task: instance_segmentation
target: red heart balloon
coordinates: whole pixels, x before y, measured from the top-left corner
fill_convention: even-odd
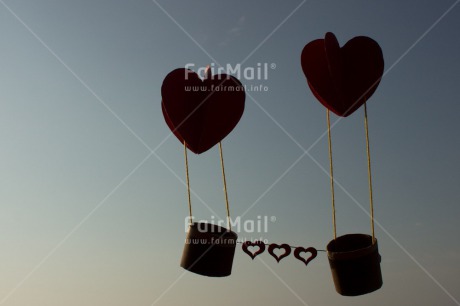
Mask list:
[[[368,37],[359,36],[349,40],[341,49],[334,33],[327,32],[324,39],[317,39],[307,44],[304,48],[301,55],[301,63],[303,71],[307,79],[309,87],[316,98],[327,108],[339,116],[345,117],[351,114],[355,111],[370,98],[378,86],[383,74],[384,68],[384,63],[382,51],[378,43]]]
[[[245,94],[243,86],[237,78],[224,74],[216,75],[203,80],[194,72],[183,68],[179,68],[169,73],[164,79],[161,90],[162,94],[162,110],[167,124],[177,138],[193,152],[199,154],[205,152],[223,139],[232,131],[239,121],[244,111]]]
[[[283,244],[279,245],[275,244],[270,244],[268,251],[277,261],[279,263],[283,258],[288,256],[291,252],[291,247],[287,244]],[[274,249],[284,249],[284,253],[280,255],[279,256],[274,253]]]
[[[256,241],[253,243],[249,241],[247,241],[243,243],[242,247],[243,251],[247,254],[253,259],[257,256],[265,251],[265,244],[261,241]],[[252,247],[250,246],[258,247],[259,249],[253,253],[247,249],[249,248],[247,247]]]
[[[294,256],[299,260],[305,263],[305,265],[308,265],[309,262],[315,258],[316,258],[317,254],[317,250],[315,248],[311,247],[305,248],[301,247],[297,247],[294,252]],[[312,254],[311,255],[308,259],[303,258],[300,254],[306,252],[304,253],[308,252]]]

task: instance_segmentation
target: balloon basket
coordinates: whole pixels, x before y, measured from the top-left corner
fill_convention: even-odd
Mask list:
[[[329,242],[327,249],[329,262],[336,290],[340,294],[344,296],[357,296],[366,294],[378,290],[383,284],[380,265],[381,257],[378,252],[377,239],[373,244],[371,235],[361,234],[347,234],[339,237]]]
[[[218,225],[208,223],[198,222],[190,225],[188,230],[180,266],[191,272],[205,276],[214,277],[222,277],[230,275],[231,273],[237,238],[236,233]]]

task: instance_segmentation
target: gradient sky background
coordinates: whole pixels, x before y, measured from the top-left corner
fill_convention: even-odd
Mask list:
[[[0,0],[0,208],[0,305],[372,305],[460,305],[460,266],[459,221],[460,144],[458,116],[460,109],[460,6],[457,1],[194,1],[100,1]],[[342,297],[335,292],[326,254],[322,253],[307,267],[291,256],[278,263],[266,252],[253,261],[238,247],[231,277],[212,279],[185,272],[179,265],[185,236],[184,219],[188,215],[182,147],[165,124],[160,108],[162,79],[172,70],[193,62],[197,68],[213,63],[237,65],[248,56],[244,68],[263,63],[275,63],[267,80],[241,80],[244,85],[267,85],[268,92],[250,92],[241,122],[223,143],[232,216],[250,220],[260,216],[277,217],[268,224],[268,233],[238,233],[241,239],[265,238],[271,242],[324,248],[332,237],[329,178],[320,167],[328,169],[325,108],[312,96],[300,67],[300,54],[304,45],[329,31],[335,32],[341,45],[356,35],[366,35],[378,41],[384,52],[386,75],[368,105],[374,187],[375,213],[379,225],[376,229],[382,259],[383,287],[374,293],[359,297]],[[332,115],[335,176],[343,188],[336,188],[338,233],[370,232],[368,217],[360,207],[369,207],[362,108],[344,120]],[[205,207],[209,205],[220,219],[225,216],[218,152],[217,147],[199,156],[189,154],[194,211],[198,219],[211,219],[214,214]]]

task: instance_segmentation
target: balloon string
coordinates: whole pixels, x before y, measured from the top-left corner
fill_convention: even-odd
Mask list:
[[[327,116],[328,138],[329,159],[330,171],[330,175],[331,195],[332,209],[333,227],[334,239],[338,238],[337,237],[336,217],[335,200],[334,185],[333,170],[332,149],[331,133],[330,122],[330,112],[327,108]]]
[[[187,190],[188,200],[188,205],[190,218],[189,220],[189,224],[192,224],[192,211],[191,196],[190,185],[189,176],[189,172],[188,159],[186,142],[184,140],[184,153],[185,161],[186,179]]]
[[[222,145],[220,141],[219,143],[219,148],[221,167],[222,171],[222,175],[224,190],[225,200],[226,204],[227,218],[227,224],[230,231],[231,231],[231,226],[230,211],[228,197],[226,179],[224,163]]]
[[[373,200],[372,179],[371,170],[370,149],[369,143],[368,126],[367,105],[365,101],[364,106],[364,118],[365,124],[366,144],[367,158],[368,174],[369,188],[370,208],[371,222],[372,242],[374,245],[375,241],[374,220],[374,213]]]

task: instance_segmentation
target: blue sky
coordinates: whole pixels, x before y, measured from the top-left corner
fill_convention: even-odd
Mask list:
[[[460,197],[458,192],[460,143],[458,128],[460,68],[460,7],[457,1],[303,1],[101,1],[0,0],[0,138],[2,142],[0,153],[0,305],[230,305],[460,305],[458,222]],[[231,214],[250,221],[262,215],[277,218],[268,224],[268,233],[238,233],[241,239],[265,238],[270,242],[324,248],[332,237],[329,184],[327,150],[325,109],[311,94],[300,66],[300,54],[304,45],[330,31],[335,33],[341,45],[356,35],[366,35],[378,41],[383,50],[386,74],[368,105],[376,218],[384,284],[380,290],[362,297],[344,298],[335,292],[326,256],[323,252],[307,267],[291,256],[278,263],[265,252],[253,261],[238,248],[231,277],[216,280],[185,272],[179,265],[185,236],[184,219],[188,215],[182,145],[171,134],[162,117],[160,88],[166,73],[192,62],[197,68],[210,64],[255,66],[259,63],[275,64],[266,81],[240,79],[246,86],[263,84],[269,90],[249,93],[241,122],[223,142]],[[370,232],[368,217],[360,207],[368,208],[368,200],[363,115],[362,109],[344,119],[332,116],[335,179],[343,188],[336,187],[338,233]],[[218,152],[216,147],[200,155],[189,154],[194,213],[198,219],[225,218]]]

